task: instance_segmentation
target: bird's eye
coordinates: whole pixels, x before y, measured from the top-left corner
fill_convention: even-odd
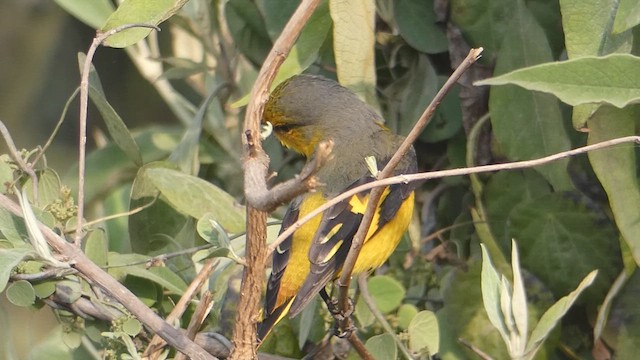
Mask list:
[[[274,131],[282,133],[287,133],[294,129],[296,127],[295,124],[281,124],[279,125],[275,125],[274,127]]]

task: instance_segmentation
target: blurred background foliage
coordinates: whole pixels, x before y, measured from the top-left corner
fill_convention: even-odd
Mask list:
[[[144,206],[144,210],[131,216],[94,224],[84,251],[164,316],[207,256],[220,259],[209,286],[217,298],[206,328],[230,337],[240,266],[234,261],[244,253],[240,132],[246,96],[265,57],[299,1],[252,0],[190,0],[176,13],[175,1],[154,2],[154,15],[171,18],[145,39],[124,49],[100,47],[93,62],[100,80],[92,82],[127,126],[123,129],[114,114],[92,105],[89,111],[90,153],[87,162],[87,216],[90,220]],[[637,254],[640,244],[632,219],[639,212],[629,203],[638,198],[637,150],[629,146],[620,151],[608,150],[606,159],[582,156],[534,169],[444,179],[425,183],[418,192],[416,213],[409,232],[387,265],[368,281],[377,307],[412,354],[421,358],[464,359],[476,357],[458,338],[497,359],[507,358],[507,349],[484,312],[480,290],[480,242],[486,243],[497,267],[507,273],[511,238],[519,243],[531,317],[530,328],[551,303],[573,290],[592,269],[600,270],[594,284],[579,299],[538,355],[539,359],[608,359],[613,352],[620,359],[633,359],[640,343],[640,319],[637,306]],[[573,109],[553,96],[516,87],[473,87],[472,82],[538,64],[586,55],[601,56],[613,53],[638,55],[639,6],[629,1],[618,1],[522,0],[479,1],[453,0],[362,1],[362,8],[337,1],[323,1],[304,31],[277,81],[302,71],[339,79],[383,114],[390,129],[405,135],[470,47],[484,47],[483,57],[447,96],[415,146],[421,171],[428,171],[540,157],[601,139],[637,133],[636,107],[588,109],[583,104]],[[77,52],[86,52],[96,29],[128,21],[111,13],[116,6],[108,0],[5,0],[0,5],[0,115],[20,148],[35,149],[50,137],[67,101],[79,83]],[[1,323],[10,323],[0,331],[2,356],[11,359],[47,353],[51,359],[88,358],[109,347],[112,356],[132,351],[124,340],[100,338],[100,332],[125,333],[143,350],[144,333],[81,317],[69,309],[17,312],[15,304],[37,310],[55,300],[57,290],[41,291],[35,283],[33,301],[15,295],[16,288],[30,286],[11,279],[0,314]],[[39,171],[49,203],[64,202],[63,185],[76,192],[78,112],[75,99]],[[320,342],[331,322],[319,301],[299,317],[278,326],[261,350],[299,358]],[[376,352],[396,348],[372,313],[359,301],[355,313],[360,332]],[[265,143],[277,181],[295,176],[304,160],[284,150],[271,137]],[[25,234],[4,226],[2,247],[16,249]],[[187,254],[163,259],[163,267],[142,267],[149,256],[171,253],[193,248]],[[123,47],[144,36],[123,34],[110,44]],[[16,267],[11,274],[39,272],[43,264]],[[19,342],[30,337],[42,337],[33,349]],[[56,219],[53,226],[64,230],[70,218]],[[616,171],[605,171],[609,159],[615,159]],[[399,357],[397,351],[384,352],[381,358]],[[338,340],[331,351],[345,355]],[[627,174],[617,183],[608,174]],[[52,213],[51,207],[39,204],[43,213]],[[602,124],[625,124],[611,130]],[[141,15],[134,7],[123,14]],[[77,292],[78,298],[89,298],[88,292]],[[273,238],[279,226],[269,227]]]

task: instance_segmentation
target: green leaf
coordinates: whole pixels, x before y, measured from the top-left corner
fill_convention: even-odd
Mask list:
[[[145,279],[150,280],[162,286],[171,292],[179,295],[183,293],[187,286],[182,279],[169,269],[165,267],[154,267],[146,269],[144,265],[149,258],[145,256],[137,254],[120,254],[111,252],[109,255],[109,274],[118,279],[122,279],[128,275],[139,277]]]
[[[105,32],[123,25],[132,24],[138,24],[157,25],[164,21],[177,12],[188,0],[157,0],[153,1],[141,0],[125,0],[107,20],[105,24],[100,30]],[[148,36],[152,30],[148,28],[133,28],[121,32],[109,37],[103,45],[119,48],[123,48],[134,44]]]
[[[599,279],[589,292],[589,300],[601,299],[620,269],[619,250],[614,231],[611,225],[599,219],[584,206],[566,198],[562,194],[554,193],[521,204],[514,208],[509,220],[511,224],[509,236],[518,240],[523,267],[534,273],[540,279],[558,296],[568,291],[592,269],[599,269],[600,273]]]
[[[640,351],[640,307],[637,306],[637,300],[640,293],[640,272],[635,271],[624,285],[620,292],[614,299],[603,336],[604,340],[609,344],[615,344],[615,359],[626,360],[631,360],[635,359]]]
[[[397,0],[393,2],[395,18],[401,35],[411,46],[420,51],[430,54],[434,54],[444,52],[448,50],[448,45],[446,37],[440,26],[436,25],[436,16],[434,10],[434,0],[425,1],[419,0]]]
[[[108,131],[114,143],[138,166],[142,166],[142,157],[138,146],[123,120],[112,107],[106,98],[100,84],[99,78],[94,66],[92,65],[90,71],[89,95],[91,99],[100,113],[104,121]],[[79,58],[80,67],[82,68],[86,57],[84,54],[80,53]]]
[[[636,264],[640,264],[640,214],[637,209],[640,202],[640,188],[637,175],[637,168],[636,149],[631,146],[618,146],[616,147],[588,153],[594,171],[607,194],[616,224],[635,259]],[[636,134],[636,120],[639,114],[637,106],[623,109],[616,109],[609,106],[602,106],[592,117],[588,123],[590,131],[588,141],[591,144],[619,137]]]
[[[493,174],[484,187],[483,196],[488,223],[491,227],[491,232],[501,246],[505,253],[508,251],[511,240],[509,229],[510,227],[509,217],[514,207],[520,204],[550,193],[551,191],[548,184],[540,174],[532,170],[528,169],[523,171],[504,171]]]
[[[475,85],[497,85],[514,84],[527,89],[553,94],[567,104],[574,105],[593,103],[606,103],[621,108],[633,103],[640,102],[640,75],[636,70],[640,65],[640,57],[624,54],[614,54],[602,57],[583,57],[572,60],[543,64],[514,71],[504,75],[476,82]]]
[[[174,168],[175,165],[165,162],[153,162],[147,164],[140,168],[134,180],[131,192],[131,197],[129,209],[132,210],[144,207],[144,209],[130,216],[128,224],[131,241],[131,246],[134,252],[146,254],[153,250],[157,250],[163,246],[157,243],[163,244],[165,238],[174,238],[185,225],[188,218],[173,208],[164,196],[158,196],[158,190],[154,184],[148,172],[149,169],[162,168]]]
[[[33,284],[34,289],[35,293],[36,296],[41,299],[46,298],[52,295],[56,290],[56,285],[57,281],[55,280],[51,280],[49,281],[45,281]]]
[[[199,107],[197,112],[194,116],[183,135],[182,139],[176,148],[172,152],[168,161],[175,163],[182,172],[190,174],[197,174],[199,170],[199,163],[198,159],[200,136],[201,136],[203,120],[212,101],[223,84],[218,84],[214,86],[209,94]]]
[[[494,134],[502,150],[510,160],[526,160],[544,156],[570,149],[570,143],[563,122],[558,101],[551,96],[527,91],[510,86],[505,87],[495,87],[491,89],[489,103]],[[498,55],[495,74],[502,74],[512,70],[530,66],[552,60],[551,51],[544,32],[522,2],[518,0],[509,28],[504,36],[503,45]],[[552,184],[556,190],[567,190],[573,188],[566,171],[568,158],[536,169],[542,173]],[[524,70],[515,70],[512,74]],[[501,79],[504,75],[493,79]]]
[[[20,280],[9,284],[7,288],[5,293],[9,301],[13,304],[17,306],[25,307],[34,304],[36,298],[35,291],[32,286],[28,281],[24,280]]]
[[[58,325],[45,336],[43,341],[36,344],[32,347],[29,353],[29,359],[65,360],[74,360],[74,357],[72,353],[73,350],[67,346],[63,340],[63,335],[65,332],[63,329],[63,325]]]
[[[303,29],[298,39],[280,68],[273,82],[272,86],[276,86],[283,81],[291,77],[304,71],[317,60],[319,50],[324,43],[328,35],[331,28],[332,22],[329,12],[328,1],[322,1],[318,6]],[[278,4],[279,8],[283,4]]]
[[[375,4],[374,0],[360,1],[329,0],[329,7],[333,25],[334,52],[338,79],[341,84],[354,92],[367,103],[378,109],[377,99],[375,92],[376,79],[375,66],[375,33],[374,29],[375,15]]]
[[[0,230],[4,238],[5,238],[15,246],[20,246],[24,245],[26,240],[28,239],[28,235],[23,219],[4,209],[0,209]]]
[[[293,0],[289,1],[280,2],[272,1],[262,1],[257,4],[263,14],[266,27],[269,35],[272,40],[275,40],[280,34],[300,3],[300,0]],[[318,6],[323,6],[322,3]],[[326,3],[326,0],[322,2]]]
[[[217,222],[223,226],[227,232],[238,233],[244,231],[245,221],[244,208],[236,204],[235,199],[225,192],[214,185],[202,179],[173,170],[160,168],[146,170],[151,181],[177,210],[195,218],[201,218],[206,213],[211,213]]]
[[[233,249],[228,235],[225,231],[215,219],[212,213],[206,213],[203,217],[198,220],[196,228],[199,234],[204,240],[213,245],[214,246],[205,253],[207,253],[206,258],[211,257],[226,257],[238,262],[240,258]],[[205,258],[197,260],[200,261]]]
[[[598,271],[594,270],[586,276],[574,291],[559,300],[545,312],[531,334],[530,340],[527,344],[526,349],[526,353],[536,352],[551,331],[573,304],[581,293],[589,286],[593,283]]]
[[[80,1],[76,0],[55,0],[56,3],[66,11],[87,25],[95,29],[101,27],[105,22],[109,16],[114,11],[114,7],[111,1],[107,0],[84,0]]]
[[[482,349],[485,353],[489,353],[495,359],[508,359],[509,355],[506,350],[503,339],[488,318],[482,302],[483,296],[481,292],[481,265],[479,261],[470,264],[467,271],[455,271],[450,275],[451,285],[444,293],[444,307],[436,313],[440,329],[440,337],[439,354],[444,355],[442,360],[465,359],[471,359],[474,355],[457,341],[458,338],[463,338],[473,344],[482,344]]]
[[[107,127],[107,129],[113,141],[136,165],[141,166],[142,164],[142,157],[139,148],[125,124],[124,122],[102,94],[95,88],[91,86],[89,88],[89,95],[99,111]]]
[[[569,59],[573,59],[584,56],[602,56],[614,53],[627,53],[631,51],[633,39],[631,31],[618,34],[612,34],[613,21],[619,6],[619,0],[562,0],[561,2],[563,25],[567,52]],[[589,118],[597,109],[599,105],[595,104],[586,104],[573,107],[572,121],[574,128],[582,130]]]
[[[397,359],[397,348],[392,336],[392,335],[384,333],[386,334],[377,335],[370,338],[366,341],[365,345],[367,349],[370,353],[375,354],[375,360],[393,360]]]
[[[508,25],[512,18],[516,2],[512,0],[497,0],[486,2],[467,0],[452,0],[450,3],[451,10],[450,11],[452,22],[460,28],[465,38],[471,47],[477,47],[481,46],[485,49],[483,53],[483,58],[494,59],[497,52],[501,47],[503,37],[509,32]]]
[[[524,280],[520,268],[519,254],[515,240],[512,240],[512,256],[513,290],[511,302],[511,311],[515,324],[515,333],[517,333],[519,338],[518,347],[515,353],[522,354],[526,341],[528,330],[528,313],[527,300],[525,290]]]
[[[627,52],[631,49],[632,33],[628,32],[614,36],[611,31],[618,7],[619,0],[560,0],[566,48],[569,59],[586,56],[604,55],[617,52]]]
[[[84,251],[86,256],[94,263],[99,266],[104,266],[107,264],[109,241],[105,235],[104,231],[101,229],[95,229],[89,234],[87,238],[84,242]]]
[[[429,143],[434,143],[451,139],[455,134],[459,132],[462,127],[462,115],[460,95],[460,86],[456,83],[446,95],[442,101],[438,106],[432,118],[429,123],[421,134],[420,139]],[[441,87],[446,82],[447,78],[438,75],[438,87]],[[413,120],[417,121],[418,117]]]
[[[405,294],[405,290],[401,283],[389,276],[381,275],[383,276],[374,276],[368,279],[368,286],[370,294],[374,300],[377,308],[384,314],[387,314],[399,307]]]
[[[509,336],[509,332],[506,326],[506,321],[501,308],[501,304],[500,275],[493,265],[489,254],[484,244],[481,244],[482,254],[482,267],[481,284],[483,304],[491,324],[497,329],[504,340],[508,342]]]
[[[398,309],[397,313],[398,323],[398,327],[402,330],[407,330],[409,327],[412,320],[419,312],[416,306],[411,304],[402,304]]]
[[[95,202],[96,198],[110,192],[118,184],[117,180],[123,181],[122,176],[128,173],[134,174],[137,168],[125,154],[114,143],[109,143],[104,147],[91,152],[87,157],[85,197],[87,203]],[[145,163],[165,158],[176,146],[180,138],[180,132],[174,129],[156,127],[151,129],[147,129],[136,134],[134,138],[139,146]],[[77,164],[66,173],[63,183],[69,185],[73,193],[77,193],[77,183],[78,171]]]
[[[613,33],[617,34],[629,30],[639,24],[640,24],[640,3],[634,0],[620,0],[617,10],[613,27]]]
[[[82,343],[82,334],[79,333],[75,331],[66,331],[62,333],[62,340],[66,346],[67,346],[71,349],[77,349]]]
[[[426,55],[420,54],[411,65],[409,70],[406,75],[386,91],[390,99],[400,98],[400,103],[392,104],[398,108],[391,111],[399,112],[399,117],[397,126],[393,131],[404,136],[409,133],[417,121],[436,94],[438,90],[438,78],[434,68]],[[425,133],[434,128],[429,124],[426,128]],[[394,94],[397,90],[400,94]]]
[[[418,313],[412,320],[408,328],[409,338],[409,348],[414,352],[419,352],[424,353],[425,350],[428,350],[428,354],[433,355],[439,352],[439,348],[440,336],[438,322],[436,315],[430,311],[425,310]]]
[[[268,35],[265,23],[255,3],[249,0],[231,0],[225,3],[224,11],[225,17],[232,37],[236,45],[245,57],[255,64],[261,64],[270,50],[272,45]]]
[[[60,197],[61,183],[59,176],[52,168],[48,168],[38,173],[38,201],[36,204],[33,198],[33,191],[32,180],[29,176],[22,187],[27,191],[27,196],[30,201],[38,206],[38,208],[45,208],[45,206],[51,204]]]
[[[139,334],[142,329],[141,323],[136,319],[134,318],[128,318],[122,325],[122,329],[126,334],[130,336],[135,336]]]
[[[25,258],[33,256],[34,252],[33,248],[23,247],[19,247],[21,248],[0,249],[0,293],[4,290],[7,285],[9,279],[12,271],[16,266],[22,262]]]

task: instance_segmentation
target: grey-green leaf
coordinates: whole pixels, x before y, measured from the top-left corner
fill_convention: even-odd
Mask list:
[[[629,146],[617,146],[617,147],[589,153],[589,158],[594,171],[605,190],[617,225],[637,264],[640,264],[640,213],[637,208],[640,203],[640,186],[638,182],[636,148]],[[588,123],[590,130],[588,141],[591,144],[619,137],[632,135],[636,134],[636,124],[639,112],[636,106],[623,109],[618,109],[608,106],[602,106],[591,118]]]
[[[621,108],[633,103],[640,102],[640,74],[637,70],[640,66],[640,57],[627,54],[614,54],[601,57],[589,56],[561,62],[551,62],[516,70],[506,74],[477,82],[474,85],[499,85],[514,84],[527,89],[553,94],[564,102],[573,106],[590,103],[606,103]]]
[[[439,53],[447,51],[448,47],[447,40],[442,28],[436,25],[436,16],[433,9],[435,1],[431,0],[426,1],[420,0],[397,0],[393,2],[395,18],[401,35],[411,46],[420,51],[431,54]]]
[[[20,248],[4,249],[0,249],[0,292],[4,291],[10,277],[12,270],[21,262],[30,255],[34,254],[34,249],[26,247],[22,247]]]
[[[84,0],[80,1],[76,0],[54,0],[61,7],[81,21],[95,29],[101,27],[105,22],[114,9],[113,3],[108,0]]]
[[[35,291],[32,286],[28,281],[23,280],[19,280],[10,284],[6,290],[6,295],[8,300],[14,305],[23,307],[32,305],[35,301],[36,297],[35,295]]]
[[[558,101],[551,96],[523,90],[512,86],[506,87],[495,87],[491,89],[489,104],[494,135],[501,149],[510,160],[526,160],[544,156],[570,149],[570,142],[564,124]],[[500,74],[552,60],[551,50],[543,30],[521,0],[518,0],[508,31],[504,36],[502,47],[498,54],[495,73]],[[562,160],[545,166],[537,168],[557,190],[569,190],[573,186],[565,170],[569,160]]]
[[[397,348],[392,336],[385,333],[386,334],[377,335],[372,337],[368,339],[365,345],[370,352],[375,355],[376,360],[393,360],[397,359]]]
[[[152,1],[142,0],[126,0],[120,4],[114,13],[110,16],[101,30],[103,32],[113,29],[123,25],[136,24],[157,25],[169,18],[179,10],[188,0],[156,0]],[[127,47],[145,38],[152,30],[148,28],[133,28],[121,32],[111,36],[104,42],[104,45],[119,48]]]
[[[593,283],[598,271],[594,270],[586,276],[574,291],[559,300],[545,312],[532,332],[529,342],[527,343],[526,352],[528,353],[536,351],[552,330],[559,321],[573,304],[581,293],[589,286]]]
[[[414,352],[423,352],[428,349],[428,354],[432,355],[438,353],[439,349],[439,341],[440,339],[438,321],[434,313],[427,310],[425,310],[418,313],[412,320],[408,329],[409,337],[409,347]]]
[[[206,181],[196,177],[173,170],[160,168],[146,170],[153,183],[175,208],[185,214],[199,219],[206,213],[211,213],[217,222],[223,226],[227,232],[238,233],[244,231],[245,221],[244,208],[236,204],[235,199],[221,189]]]

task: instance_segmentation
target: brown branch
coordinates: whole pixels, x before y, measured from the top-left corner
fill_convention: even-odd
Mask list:
[[[47,240],[48,244],[56,251],[65,257],[67,262],[93,283],[101,288],[129,311],[142,323],[152,331],[158,334],[173,347],[194,359],[203,360],[216,359],[186,337],[181,331],[171,326],[140,301],[134,294],[85,256],[80,248],[68,242],[42,223],[38,223],[39,228]],[[0,207],[6,209],[15,215],[22,217],[22,212],[19,206],[5,195],[0,193]]]
[[[321,0],[304,0],[300,4],[275,42],[259,73],[251,93],[251,100],[248,106],[244,123],[242,140],[244,151],[243,165],[245,173],[245,194],[248,198],[252,196],[249,192],[266,190],[266,182],[269,161],[261,146],[260,133],[261,118],[268,95],[269,88],[280,66],[284,61],[305,24]],[[267,255],[266,234],[266,212],[254,208],[252,203],[247,208],[246,266],[243,273],[237,312],[233,336],[234,349],[229,359],[255,359],[257,355],[257,342],[256,327],[262,294]],[[253,188],[254,184],[260,184]]]
[[[184,312],[187,308],[191,300],[195,295],[200,290],[215,268],[218,262],[213,259],[209,259],[204,264],[202,268],[190,284],[165,320],[167,322],[171,324],[181,317]],[[150,359],[156,359],[160,354],[162,348],[166,343],[160,336],[156,334],[151,341],[143,353],[143,357],[147,357]]]

